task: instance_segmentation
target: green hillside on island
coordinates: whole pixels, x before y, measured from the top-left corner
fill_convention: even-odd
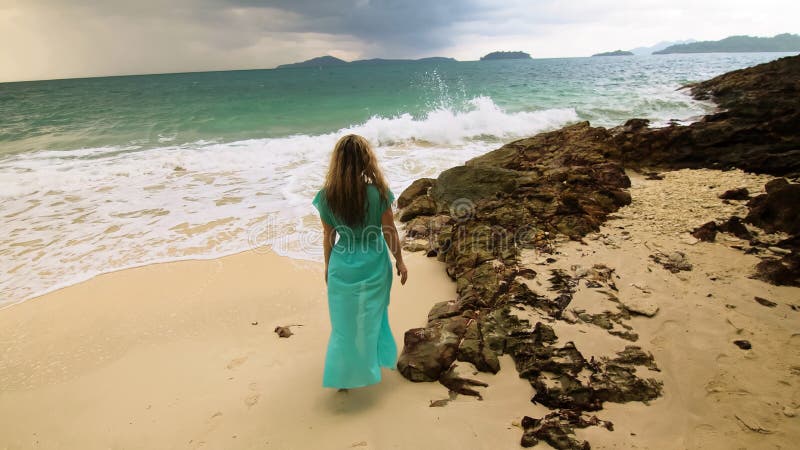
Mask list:
[[[430,57],[412,60],[404,59],[386,59],[378,58],[350,61],[350,62],[328,55],[310,59],[302,62],[280,65],[275,68],[280,69],[306,67],[320,67],[350,65],[362,65],[389,64],[409,62],[452,62],[457,61],[453,58],[445,57]]]
[[[610,56],[633,56],[634,54],[633,52],[620,50],[614,50],[616,51],[604,52],[591,55],[593,56],[591,57]]]
[[[496,51],[488,54],[480,58],[480,60],[492,60],[515,59],[532,59],[529,53],[519,51]]]
[[[677,45],[673,45],[659,51],[653,52],[653,54],[700,53],[769,52],[800,52],[800,35],[784,33],[771,37],[731,36],[718,41],[703,41]]]

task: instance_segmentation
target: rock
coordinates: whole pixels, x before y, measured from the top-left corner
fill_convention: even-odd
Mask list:
[[[432,190],[432,195],[441,211],[447,211],[461,203],[474,205],[477,201],[487,198],[492,198],[501,193],[510,193],[517,189],[519,174],[514,171],[495,167],[458,166],[441,172]]]
[[[752,347],[749,341],[745,340],[736,340],[732,342],[740,348],[740,349],[747,350],[751,349]]]
[[[693,267],[691,263],[689,263],[684,253],[680,252],[673,252],[668,255],[658,251],[656,254],[649,256],[653,261],[661,265],[666,269],[673,273],[677,273],[681,271],[691,271]]]
[[[748,189],[744,187],[738,188],[728,190],[718,196],[720,199],[735,200],[747,200],[750,198]]]
[[[766,282],[777,285],[800,286],[800,254],[796,253],[792,253],[780,259],[770,258],[764,259],[756,265],[753,277]]]
[[[789,185],[789,182],[784,178],[777,178],[770,181],[765,184],[765,189],[768,194],[772,193]]]
[[[421,178],[414,181],[410,186],[405,189],[397,199],[397,206],[402,209],[406,207],[415,199],[420,196],[427,195],[429,190],[435,183],[435,179],[429,178]]]
[[[714,221],[710,221],[699,227],[694,229],[691,233],[691,235],[701,241],[709,242],[713,242],[715,240],[717,232],[717,226]]]
[[[800,206],[797,201],[800,197],[800,184],[790,184],[785,180],[781,183],[775,183],[779,180],[772,180],[768,185],[773,184],[767,193],[755,197],[749,201],[747,205],[750,210],[745,221],[761,228],[768,233],[783,232],[795,235],[800,233]]]
[[[479,400],[482,399],[481,393],[470,387],[471,386],[487,387],[488,384],[480,381],[461,377],[455,374],[454,368],[458,366],[454,364],[450,369],[441,375],[439,379],[440,383],[452,391],[465,395],[476,396]]]
[[[648,317],[654,317],[659,310],[659,306],[653,302],[642,299],[628,299],[620,298],[620,301],[625,308],[631,313]]]
[[[287,338],[294,334],[290,330],[289,326],[277,326],[274,330],[274,332],[278,334],[279,337],[283,338]]]
[[[773,307],[777,306],[777,303],[771,301],[761,297],[757,296],[753,298],[760,304],[767,307]]]
[[[410,252],[426,251],[427,252],[430,248],[430,241],[423,239],[413,239],[409,240],[405,240],[403,244],[403,249]]]
[[[431,198],[427,196],[419,196],[412,201],[407,207],[401,210],[399,220],[402,222],[406,222],[421,215],[431,215],[435,214],[437,210],[435,201]]]
[[[414,328],[405,332],[403,352],[398,359],[397,368],[404,377],[412,381],[436,381],[448,369],[455,360],[459,342],[465,331],[469,319],[463,316],[455,316],[446,318],[433,320],[424,328]]]
[[[543,419],[536,419],[525,415],[521,422],[524,431],[519,445],[526,448],[532,447],[543,441],[558,450],[590,450],[590,444],[586,441],[581,441],[577,439],[574,432],[574,428],[585,428],[589,426],[602,426],[613,431],[613,423],[599,419],[595,416],[584,416],[578,411],[560,410],[547,414]]]
[[[745,226],[740,217],[736,216],[732,216],[725,222],[717,226],[717,230],[720,232],[729,233],[741,239],[749,240],[752,239],[752,235],[748,229]]]

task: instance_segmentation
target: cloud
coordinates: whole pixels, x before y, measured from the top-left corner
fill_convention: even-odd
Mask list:
[[[349,59],[372,57],[418,57],[440,55],[472,60],[492,50],[525,50],[539,57],[588,55],[598,51],[647,45],[663,40],[718,39],[733,34],[773,35],[782,32],[798,32],[793,18],[800,16],[800,6],[793,1],[697,0],[591,0],[575,2],[552,0],[326,0],[171,0],[103,0],[0,0],[0,55],[6,63],[0,67],[0,81],[138,73],[263,68],[329,54]]]

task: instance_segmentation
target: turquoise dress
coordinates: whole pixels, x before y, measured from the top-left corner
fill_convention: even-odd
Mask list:
[[[323,190],[319,191],[312,202],[319,212],[321,219],[336,229],[338,238],[331,252],[328,269],[327,288],[329,314],[332,328],[328,344],[322,381],[322,387],[341,388],[356,388],[378,383],[381,379],[381,366],[395,371],[397,359],[397,348],[388,320],[388,307],[393,274],[388,247],[383,237],[380,217],[395,199],[391,191],[387,192],[388,202],[381,199],[378,189],[372,185],[367,185],[368,210],[364,226],[357,228],[350,228],[337,219],[328,207]]]

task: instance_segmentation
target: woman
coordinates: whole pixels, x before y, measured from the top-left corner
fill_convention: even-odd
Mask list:
[[[332,329],[327,350],[322,386],[344,390],[378,383],[381,379],[381,367],[396,369],[397,349],[388,320],[388,304],[393,275],[388,250],[395,256],[397,274],[401,277],[401,284],[405,284],[407,276],[391,206],[395,197],[388,187],[370,145],[363,137],[351,134],[343,137],[335,145],[324,187],[317,194],[312,202],[319,212],[323,228],[323,243],[329,311]]]

